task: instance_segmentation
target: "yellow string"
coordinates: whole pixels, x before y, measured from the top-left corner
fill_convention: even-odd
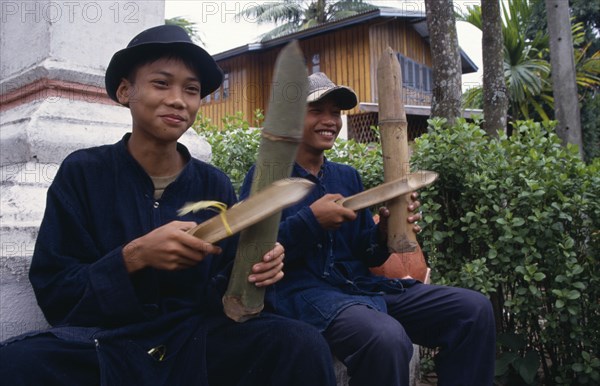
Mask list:
[[[196,212],[200,210],[206,209],[213,210],[219,212],[222,221],[228,236],[231,236],[233,233],[228,223],[226,215],[227,208],[227,204],[217,201],[201,201],[193,203],[188,203],[178,210],[178,215],[181,216],[191,212]]]

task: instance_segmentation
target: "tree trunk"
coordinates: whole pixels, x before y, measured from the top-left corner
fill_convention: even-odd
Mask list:
[[[326,23],[327,21],[327,1],[325,0],[317,0],[316,11],[316,17],[319,24]]]
[[[548,28],[550,43],[550,54],[551,58],[553,90],[555,112],[555,116],[558,121],[557,134],[565,144],[570,143],[578,146],[582,157],[582,139],[580,114],[576,81],[576,73],[574,61],[573,43],[569,13],[568,2],[563,0],[546,0]]]
[[[483,111],[485,120],[483,124],[483,128],[489,136],[497,137],[498,131],[505,131],[507,122],[508,98],[504,74],[504,47],[501,17],[499,0],[482,0],[481,8],[482,14],[482,48],[485,53],[483,56]]]
[[[433,69],[433,90],[431,115],[446,118],[449,124],[453,123],[457,117],[461,117],[461,77],[462,73],[457,34],[452,0],[425,0],[426,14],[430,38]]]

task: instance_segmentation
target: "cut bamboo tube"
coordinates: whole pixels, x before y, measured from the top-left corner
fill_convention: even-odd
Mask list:
[[[349,209],[356,211],[382,203],[410,193],[421,188],[432,184],[438,177],[438,173],[427,171],[417,171],[419,172],[409,174],[405,177],[396,180],[390,181],[348,197],[342,198],[336,202]]]
[[[402,96],[402,75],[399,62],[392,49],[388,47],[382,56],[377,67],[378,100],[379,106],[379,123],[384,164],[384,182],[405,178],[410,171],[407,128],[407,121]],[[390,216],[388,220],[388,247],[391,253],[399,253],[414,252],[417,247],[416,235],[412,229],[412,225],[407,222],[408,213],[407,208],[410,203],[410,193],[387,201],[387,206],[390,212]]]
[[[228,237],[236,234],[281,210],[296,203],[306,196],[314,187],[315,184],[303,178],[289,178],[276,181],[260,192],[233,206],[218,216],[213,217],[199,224],[186,232],[207,242],[214,244]]]
[[[299,144],[302,139],[303,125],[306,112],[306,103],[308,84],[308,76],[303,56],[297,42],[293,41],[282,50],[276,60],[270,101],[266,116],[254,174],[251,187],[250,196],[260,191],[273,182],[290,176]],[[259,314],[264,306],[264,288],[257,287],[248,281],[252,266],[261,261],[264,254],[274,247],[277,237],[282,212],[278,212],[241,232],[233,269],[227,290],[223,298],[224,310],[227,316],[235,321],[243,322]]]

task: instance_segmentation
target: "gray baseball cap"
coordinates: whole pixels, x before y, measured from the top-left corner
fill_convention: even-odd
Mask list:
[[[343,110],[348,110],[354,108],[358,103],[358,98],[355,92],[351,88],[344,86],[339,86],[334,83],[327,76],[327,75],[321,72],[312,73],[308,78],[309,83],[308,92],[307,103],[315,102],[320,100],[327,96],[331,96],[336,101],[338,106]]]

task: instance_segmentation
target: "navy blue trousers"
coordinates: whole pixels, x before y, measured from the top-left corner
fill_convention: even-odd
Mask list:
[[[240,324],[223,317],[223,321],[213,322],[207,336],[206,357],[209,386],[313,386],[335,386],[335,379],[330,351],[322,336],[315,328],[304,323],[275,316],[264,316]],[[99,365],[94,345],[71,342],[59,339],[48,332],[11,343],[0,348],[0,381],[3,385],[52,386],[91,386],[100,384]],[[189,386],[185,385],[167,385],[172,386]]]
[[[413,351],[412,343],[431,348],[440,348],[435,360],[439,386],[493,386],[495,359],[495,321],[490,301],[480,293],[466,289],[417,283],[407,288],[401,294],[385,295],[388,313],[380,312],[363,305],[349,306],[337,316],[324,333],[334,354],[347,365],[351,386],[379,385],[394,386],[407,386],[409,381],[409,364]]]

